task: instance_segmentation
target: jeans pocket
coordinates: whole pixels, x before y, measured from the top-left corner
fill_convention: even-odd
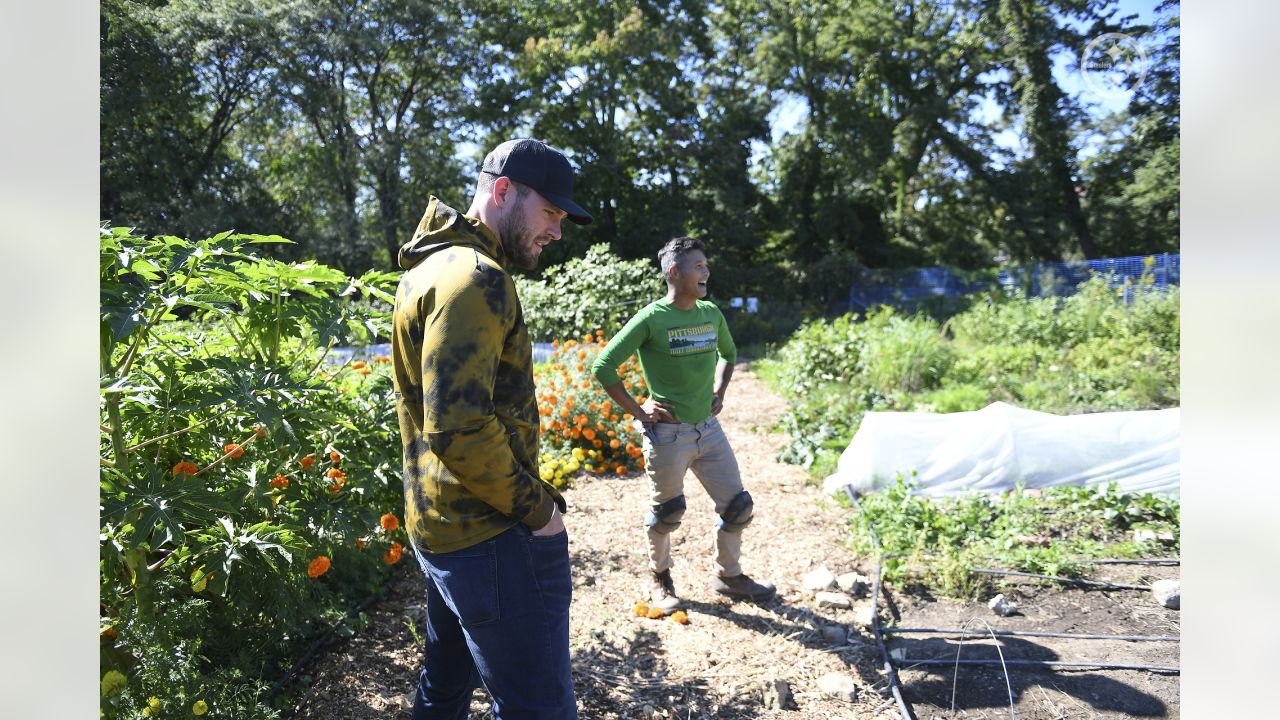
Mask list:
[[[529,542],[537,544],[562,544],[567,543],[567,527],[566,529],[551,535],[537,535],[530,533],[529,538]]]
[[[542,596],[545,609],[555,612],[567,612],[572,593],[571,565],[568,550],[568,536],[567,531],[548,536],[529,536],[528,548],[529,569]]]
[[[650,442],[655,446],[665,446],[674,444],[678,436],[678,425],[670,423],[653,423],[648,426],[650,429]]]
[[[464,627],[474,627],[497,621],[501,616],[497,569],[496,542],[491,540],[455,553],[428,555],[425,560],[431,579],[439,590],[442,597]]]

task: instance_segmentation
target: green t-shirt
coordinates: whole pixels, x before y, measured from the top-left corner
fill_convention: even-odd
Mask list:
[[[710,301],[698,300],[692,310],[680,310],[664,298],[650,304],[638,312],[610,341],[592,365],[592,374],[606,387],[619,382],[617,368],[634,353],[638,356],[643,375],[653,397],[674,407],[676,420],[696,425],[710,416],[715,370],[719,360],[735,363],[737,351],[721,311]]]

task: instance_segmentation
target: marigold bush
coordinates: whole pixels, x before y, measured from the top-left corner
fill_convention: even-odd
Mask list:
[[[541,436],[540,477],[558,488],[566,487],[573,475],[582,472],[598,475],[611,474],[622,475],[644,467],[640,436],[634,426],[633,417],[619,408],[590,373],[590,368],[606,343],[602,330],[595,334],[553,343],[554,351],[551,360],[534,368]],[[640,401],[646,400],[648,391],[634,355],[620,366],[619,374],[629,392]]]

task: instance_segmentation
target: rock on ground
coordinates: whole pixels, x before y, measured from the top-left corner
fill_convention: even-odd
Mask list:
[[[826,695],[851,703],[855,702],[857,697],[857,689],[854,681],[851,677],[843,673],[833,672],[823,675],[818,681],[819,690]]]
[[[1009,600],[1002,594],[998,594],[988,602],[988,606],[993,613],[1002,617],[1006,617],[1017,611],[1017,603]]]
[[[823,591],[833,589],[836,585],[836,578],[834,574],[824,566],[820,566],[805,575],[803,581],[803,588],[810,591]]]
[[[1180,609],[1180,580],[1158,580],[1152,584],[1151,589],[1152,594],[1157,602],[1164,607],[1172,609]]]

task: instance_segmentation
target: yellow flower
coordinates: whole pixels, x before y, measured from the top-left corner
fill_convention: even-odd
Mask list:
[[[193,704],[192,709],[193,714],[199,716],[205,714],[208,710],[208,706],[206,702],[202,700],[198,700]]]
[[[540,479],[544,481],[550,482],[555,476],[545,465],[540,468]]]
[[[103,697],[109,697],[119,693],[127,684],[127,678],[120,672],[116,670],[109,670],[103,677],[101,681],[100,692]]]
[[[572,455],[576,461],[583,461],[585,458],[585,454],[582,448],[573,448]]]
[[[153,713],[158,713],[162,707],[162,701],[157,697],[153,696],[147,699],[148,708]]]

